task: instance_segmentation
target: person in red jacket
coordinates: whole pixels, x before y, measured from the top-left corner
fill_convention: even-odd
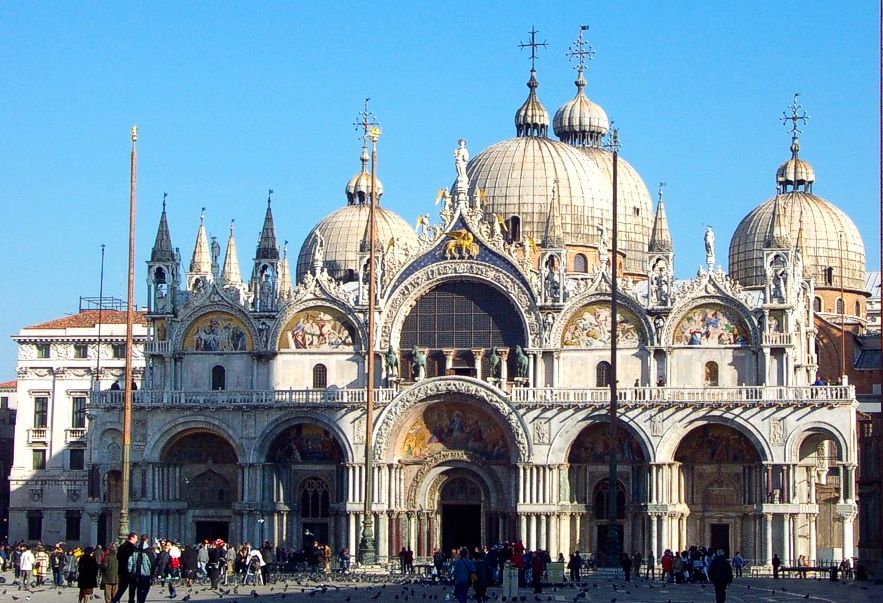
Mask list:
[[[673,556],[670,550],[666,549],[661,560],[661,578],[664,583],[667,577],[669,582],[673,582]]]

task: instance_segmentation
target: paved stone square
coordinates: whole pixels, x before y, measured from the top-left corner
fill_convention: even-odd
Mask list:
[[[212,591],[205,585],[179,586],[176,601],[223,601],[227,603],[290,603],[313,600],[332,603],[366,603],[370,601],[381,603],[429,603],[453,601],[452,587],[447,584],[413,582],[401,584],[395,575],[388,582],[379,577],[372,577],[377,583],[346,581],[311,582],[291,580],[283,580],[264,586],[221,587],[220,591]],[[644,580],[628,583],[620,579],[600,577],[596,580],[589,576],[578,589],[569,585],[547,586],[540,595],[534,594],[530,588],[521,588],[518,603],[569,603],[574,602],[633,603],[702,603],[715,601],[712,586],[703,584],[669,585]],[[831,582],[825,579],[792,579],[750,578],[746,577],[735,581],[728,591],[727,601],[734,603],[785,603],[801,601],[832,603],[859,603],[882,600],[883,586],[868,582]],[[30,592],[20,591],[11,583],[0,587],[0,603],[75,603],[78,592],[76,588],[39,587]],[[169,601],[167,589],[155,584],[148,596],[147,602]],[[487,595],[492,603],[504,603],[500,588],[490,588]],[[92,598],[97,603],[103,600],[103,594]],[[11,576],[7,573],[7,582],[11,582]]]

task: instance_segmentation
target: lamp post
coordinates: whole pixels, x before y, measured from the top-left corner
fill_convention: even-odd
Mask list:
[[[609,431],[609,482],[607,507],[608,527],[606,547],[608,566],[619,567],[622,542],[620,535],[618,522],[617,435],[617,388],[618,298],[617,270],[618,250],[618,202],[617,198],[618,158],[619,139],[617,128],[610,128],[610,145],[612,152],[612,250],[610,257],[611,293],[610,318],[611,322],[610,333],[611,341],[610,378]]]

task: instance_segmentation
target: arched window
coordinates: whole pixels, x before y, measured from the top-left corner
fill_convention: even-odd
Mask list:
[[[588,272],[588,265],[587,260],[585,255],[581,254],[576,254],[574,257],[574,272],[580,273],[584,273]]]
[[[224,367],[220,365],[215,365],[212,369],[212,382],[211,389],[216,391],[226,389],[226,372]]]
[[[824,281],[827,286],[833,285],[833,281],[834,271],[833,267],[827,267],[824,271]]]
[[[517,242],[521,241],[520,218],[519,216],[512,216],[509,220],[509,233],[512,241]]]
[[[842,314],[844,311],[844,301],[841,297],[836,300],[835,308],[835,312],[838,314]]]
[[[704,372],[704,382],[705,386],[715,387],[719,385],[719,372],[718,363],[709,361],[705,363]]]
[[[610,372],[611,366],[609,362],[605,361],[600,361],[596,367],[596,387],[608,387],[610,384]]]
[[[854,315],[857,317],[861,317],[862,315],[861,309],[861,305],[859,301],[856,301],[854,305]]]
[[[600,520],[605,520],[609,519],[608,507],[609,501],[609,486],[610,484],[609,479],[604,479],[596,486],[593,498],[593,512],[596,518]],[[617,482],[616,503],[616,511],[617,519],[625,519],[625,488],[621,483]]]
[[[318,478],[308,478],[303,484],[301,492],[301,517],[307,519],[316,519],[329,517],[329,490],[326,482]]]
[[[813,304],[813,308],[815,312],[821,312],[822,310],[822,300],[820,297],[816,296],[814,299]]]
[[[327,369],[325,365],[321,364],[317,364],[313,367],[312,376],[312,387],[315,389],[323,389],[327,388]]]

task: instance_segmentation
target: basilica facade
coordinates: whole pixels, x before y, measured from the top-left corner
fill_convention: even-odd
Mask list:
[[[580,67],[574,95],[551,118],[539,98],[537,72],[530,71],[527,98],[515,113],[516,134],[470,157],[465,140],[454,151],[455,182],[438,193],[438,217],[422,214],[414,228],[382,205],[382,184],[370,175],[368,146],[362,149],[361,167],[345,186],[345,201],[312,229],[301,245],[293,270],[277,239],[270,198],[249,279],[242,277],[232,225],[223,259],[200,219],[190,265],[183,266],[171,240],[164,206],[146,272],[148,288],[144,383],[134,396],[131,523],[133,529],[189,541],[218,536],[234,542],[266,540],[298,548],[307,536],[356,551],[366,496],[370,496],[379,559],[390,559],[405,545],[423,558],[436,549],[517,539],[556,554],[600,549],[612,519],[624,526],[624,550],[655,554],[696,544],[716,546],[766,565],[773,558],[837,559],[854,554],[856,406],[850,385],[818,385],[817,324],[844,316],[860,324],[864,315],[864,250],[859,232],[846,214],[813,191],[815,176],[794,132],[789,157],[776,172],[774,196],[748,211],[729,244],[729,274],[723,270],[713,230],[704,235],[706,262],[690,280],[675,280],[673,248],[662,191],[655,205],[637,170],[603,144],[610,125],[605,111],[587,97]],[[117,529],[121,391],[95,393],[89,408],[89,452],[96,479],[95,495],[85,502],[93,540]],[[374,383],[373,492],[365,492],[366,384]],[[618,378],[617,438],[608,437],[611,363]],[[368,286],[375,283],[374,348],[368,350]],[[608,478],[610,449],[619,459],[616,484]],[[374,203],[377,235],[368,237],[368,215]],[[366,376],[366,355],[375,356],[376,373]],[[378,262],[372,275],[367,260],[373,244]],[[609,516],[609,497],[615,497],[616,518]],[[614,288],[619,311],[610,312]],[[613,216],[614,173],[618,210]]]

